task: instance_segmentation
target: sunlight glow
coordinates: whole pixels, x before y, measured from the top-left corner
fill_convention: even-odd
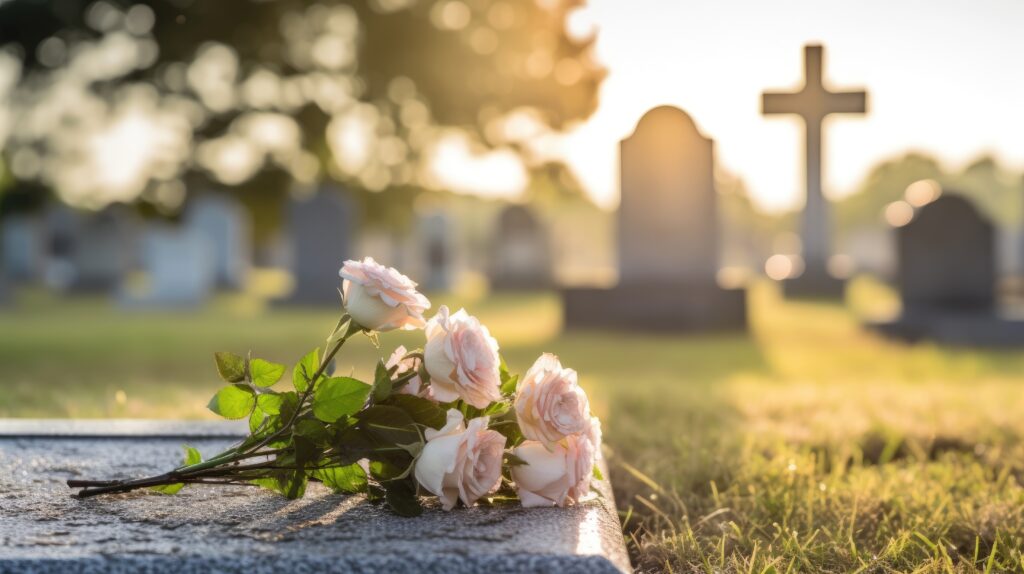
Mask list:
[[[916,149],[953,165],[967,163],[983,153],[994,153],[1009,165],[1024,168],[1020,126],[1024,124],[1024,74],[1014,73],[1009,55],[1024,53],[1024,39],[1016,24],[1024,20],[1024,3],[1005,0],[970,3],[889,2],[870,0],[839,10],[836,4],[799,0],[784,4],[731,0],[700,4],[654,0],[589,0],[588,9],[598,30],[595,52],[608,69],[597,113],[561,140],[556,156],[565,157],[593,197],[608,208],[618,203],[618,141],[629,134],[645,111],[660,104],[675,104],[690,113],[704,133],[715,140],[717,166],[742,178],[761,207],[776,211],[799,206],[803,200],[803,132],[796,119],[767,119],[760,115],[760,93],[767,89],[780,90],[800,86],[802,79],[802,47],[817,41],[825,45],[825,80],[831,89],[867,89],[869,104],[867,117],[837,116],[826,119],[822,179],[826,194],[835,198],[854,191],[875,162]]]
[[[475,193],[491,196],[513,197],[522,193],[528,182],[528,176],[518,156],[510,150],[502,149],[486,152],[474,149],[469,139],[464,133],[453,131],[434,143],[430,152],[428,180],[438,187],[449,187],[454,191],[464,193]]]

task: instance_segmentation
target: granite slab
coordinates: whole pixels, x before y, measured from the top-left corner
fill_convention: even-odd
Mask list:
[[[230,444],[239,427],[233,424],[126,421],[32,421],[0,420],[0,572],[280,572],[444,572],[627,572],[631,570],[608,481],[596,483],[599,493],[574,508],[523,509],[517,506],[481,507],[444,512],[434,505],[418,518],[401,518],[359,496],[335,495],[319,484],[311,484],[304,499],[292,501],[255,487],[192,486],[172,497],[144,491],[78,500],[64,482],[70,478],[128,478],[159,473],[180,462],[182,441],[210,456]]]

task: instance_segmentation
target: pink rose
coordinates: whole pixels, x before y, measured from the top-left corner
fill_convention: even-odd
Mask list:
[[[517,385],[515,407],[518,422],[524,436],[528,439],[539,441],[549,448],[567,436],[584,432],[590,418],[589,403],[586,394],[577,383],[577,373],[571,369],[564,369],[555,355],[543,354],[526,373]]]
[[[383,266],[367,256],[362,262],[351,260],[346,261],[338,274],[343,278],[344,305],[356,323],[367,329],[377,331],[387,331],[395,329],[410,329],[423,327],[425,322],[423,314],[430,306],[429,300],[415,289],[417,284],[393,268]]]
[[[524,441],[513,453],[527,464],[511,467],[512,477],[516,484],[517,492],[524,507],[565,506],[569,503],[577,503],[589,492],[593,469],[600,444],[600,428],[597,419],[592,419],[593,424],[580,434],[568,436],[549,450],[545,445],[538,441]]]
[[[429,429],[425,431],[427,441],[416,463],[414,471],[416,479],[423,488],[439,497],[444,509],[451,510],[460,498],[466,506],[471,506],[481,497],[497,489],[501,482],[502,462],[506,438],[496,431],[487,429],[489,417],[473,418],[466,427],[462,413],[455,409],[450,409],[447,414],[447,424],[440,430]]]
[[[430,376],[433,395],[439,402],[449,402],[460,398],[474,407],[483,408],[501,399],[499,367],[498,345],[485,326],[463,309],[450,315],[447,306],[441,306],[437,315],[426,324],[427,341],[424,351],[425,367]]]
[[[406,357],[407,351],[404,346],[399,346],[389,358],[385,364],[385,368],[389,369],[396,367],[393,377],[396,379],[404,376],[411,372],[418,372],[421,361],[420,357]],[[402,386],[395,391],[397,394],[407,394],[434,401],[430,385],[424,385],[419,375],[415,375]]]

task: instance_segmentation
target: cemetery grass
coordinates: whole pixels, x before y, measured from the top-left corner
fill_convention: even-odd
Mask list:
[[[1012,352],[984,352],[888,342],[858,328],[857,314],[892,311],[892,294],[863,280],[854,285],[850,310],[832,304],[782,302],[772,285],[758,285],[751,293],[752,334],[689,337],[596,333],[560,334],[558,299],[550,294],[439,301],[470,306],[493,329],[512,368],[522,372],[543,349],[555,352],[578,371],[604,424],[611,472],[634,566],[643,571],[713,572],[1024,572],[1024,355]],[[258,304],[241,297],[220,297],[204,312],[111,314],[108,303],[93,300],[55,301],[40,294],[21,294],[21,306],[0,316],[0,416],[157,417],[211,418],[204,405],[216,387],[211,350],[253,351],[254,355],[290,363],[325,336],[334,311],[273,309],[261,315]],[[358,344],[338,367],[345,372],[380,353],[368,344]],[[419,345],[415,335],[387,335],[387,344]]]

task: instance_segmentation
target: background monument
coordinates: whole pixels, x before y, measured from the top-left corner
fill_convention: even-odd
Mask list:
[[[823,48],[819,45],[807,45],[804,52],[805,82],[800,91],[792,93],[767,92],[763,94],[762,114],[797,114],[803,119],[805,126],[805,158],[806,202],[802,217],[801,234],[804,271],[801,275],[787,279],[784,285],[785,295],[800,297],[839,297],[843,295],[844,283],[829,273],[828,262],[831,252],[832,231],[829,207],[821,190],[822,123],[827,115],[837,113],[866,113],[866,91],[831,92],[823,84]]]
[[[341,300],[338,291],[342,285],[338,273],[344,261],[353,257],[353,227],[355,220],[351,199],[344,191],[326,186],[310,196],[290,199],[288,206],[288,231],[292,240],[291,268],[294,281],[294,289],[284,303],[303,305],[338,305]]]
[[[901,316],[894,321],[873,326],[888,335],[910,341],[929,339],[948,344],[982,346],[1018,345],[1024,343],[1024,321],[1010,319],[1000,312],[996,292],[997,279],[994,226],[965,197],[944,193],[941,197],[919,209],[909,223],[897,229],[899,268],[897,278],[902,307]]]
[[[490,263],[488,274],[491,288],[497,290],[525,290],[549,288],[552,284],[552,245],[546,229],[531,209],[523,205],[513,204],[502,210],[498,217],[495,234],[492,241]]]
[[[719,231],[716,193],[713,175],[713,141],[701,135],[690,116],[676,107],[661,106],[651,110],[642,117],[632,135],[621,142],[621,200],[618,214],[619,284],[611,289],[571,289],[564,293],[564,317],[566,327],[630,328],[669,331],[687,331],[746,328],[745,293],[740,290],[724,290],[717,285]]]

